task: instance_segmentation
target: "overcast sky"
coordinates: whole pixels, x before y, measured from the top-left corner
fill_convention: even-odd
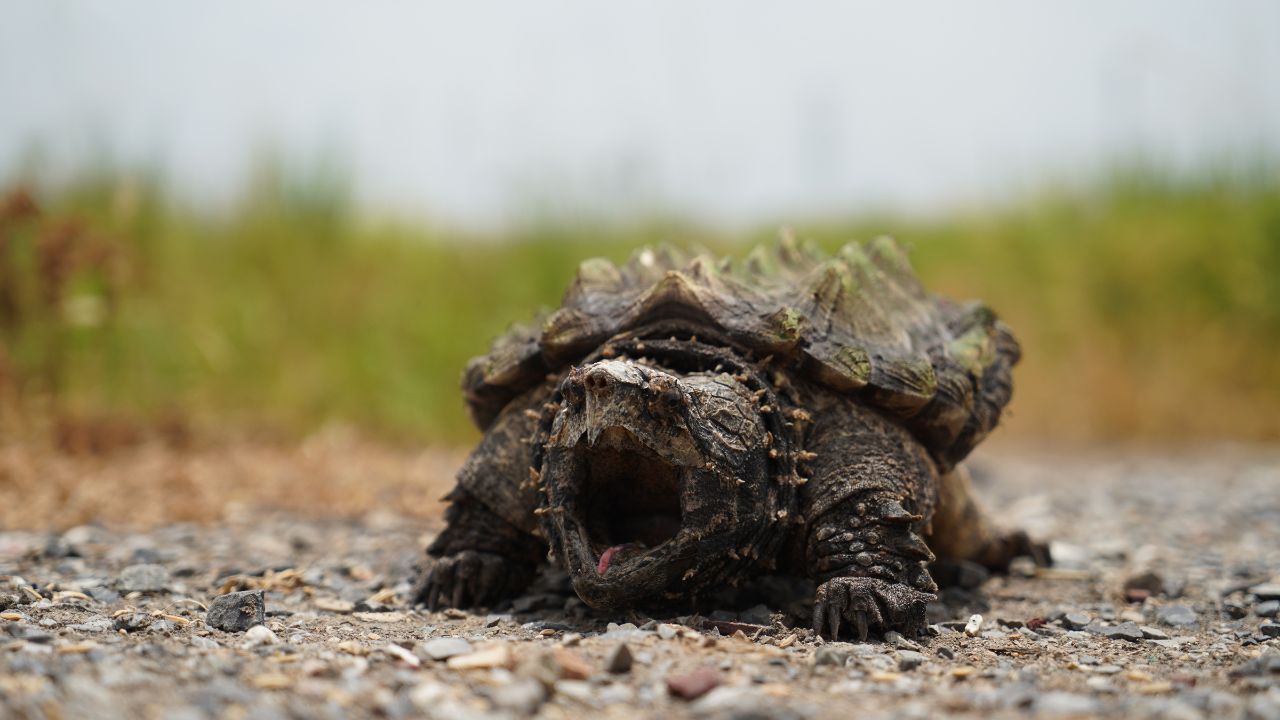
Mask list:
[[[532,213],[583,210],[606,216],[665,210],[716,222],[744,223],[885,207],[924,210],[999,199],[1049,181],[1086,175],[1139,152],[1185,166],[1220,156],[1280,151],[1280,2],[1199,1],[817,2],[673,1],[263,2],[0,0],[0,176],[10,175],[31,156],[50,177],[71,172],[105,152],[121,163],[157,166],[185,197],[216,202],[235,195],[260,152],[272,147],[304,168],[328,161],[346,169],[363,201],[398,212],[480,225],[517,221]]]

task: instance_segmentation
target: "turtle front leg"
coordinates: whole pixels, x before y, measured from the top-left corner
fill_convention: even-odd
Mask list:
[[[414,583],[414,601],[424,603],[430,608],[485,606],[525,590],[547,552],[547,543],[536,535],[535,510],[540,499],[536,486],[531,482],[528,438],[532,435],[543,403],[549,392],[544,386],[513,400],[493,422],[478,446],[458,472],[456,487],[444,499],[452,502],[445,512],[446,528],[434,539]]]
[[[453,502],[445,512],[447,526],[427,549],[427,558],[421,567],[412,590],[413,599],[433,610],[453,607],[457,608],[487,606],[498,600],[520,594],[534,578],[538,561],[545,552],[545,545],[539,540],[507,523],[462,489],[457,487],[447,498]]]
[[[819,583],[814,606],[813,631],[830,639],[838,639],[842,629],[852,629],[860,640],[892,630],[913,638],[926,626],[926,608],[937,589],[926,568],[934,558],[922,536],[936,498],[936,469],[924,449],[904,430],[871,411],[847,405],[841,412],[832,412],[817,421],[808,441],[810,478],[801,495],[809,521],[805,552],[809,572]]]

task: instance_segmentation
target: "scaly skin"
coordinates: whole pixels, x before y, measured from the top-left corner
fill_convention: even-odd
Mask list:
[[[809,523],[806,540],[806,563],[809,574],[820,582],[815,601],[813,624],[815,632],[837,639],[842,626],[855,628],[858,639],[866,640],[869,633],[895,630],[909,637],[925,629],[925,608],[937,589],[926,568],[934,558],[922,537],[936,504],[937,475],[934,463],[920,445],[899,426],[851,402],[838,400],[816,415],[808,441],[810,479],[801,492],[802,506]]]

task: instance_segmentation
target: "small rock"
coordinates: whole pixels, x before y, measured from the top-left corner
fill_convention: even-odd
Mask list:
[[[279,640],[275,633],[269,628],[264,625],[259,624],[251,627],[245,632],[244,640],[240,647],[247,649],[251,649],[263,646],[278,644]]]
[[[713,667],[704,666],[686,674],[669,676],[665,678],[665,683],[670,694],[687,701],[694,700],[704,695],[722,683],[722,674]]]
[[[1280,624],[1274,623],[1267,623],[1260,626],[1259,630],[1261,634],[1269,638],[1273,638],[1280,637]]]
[[[353,612],[355,608],[355,603],[337,598],[329,598],[321,597],[313,600],[313,605],[320,610],[340,614],[348,614]]]
[[[435,661],[444,661],[456,656],[463,656],[473,652],[473,646],[465,639],[453,637],[439,637],[434,638],[419,646],[422,654]]]
[[[926,656],[919,652],[910,650],[901,650],[897,652],[898,668],[903,671],[910,671],[920,666],[927,660]]]
[[[949,660],[954,660],[956,656],[954,651],[947,647],[943,646],[938,648],[937,652],[938,656],[944,659]]]
[[[545,701],[547,696],[546,687],[541,683],[532,679],[522,679],[499,685],[490,692],[489,699],[496,707],[514,712],[523,715],[530,715],[536,712]]]
[[[210,604],[206,616],[206,625],[228,632],[244,632],[255,626],[265,623],[265,594],[263,589],[229,593],[216,597]]]
[[[1166,640],[1170,637],[1159,629],[1144,625],[1139,627],[1145,639],[1158,640]]]
[[[141,631],[149,627],[153,621],[152,616],[142,613],[129,613],[114,618],[114,628],[118,630],[123,630],[130,633]]]
[[[118,582],[119,589],[123,592],[157,593],[166,591],[170,582],[170,576],[168,570],[160,565],[152,563],[145,563],[128,566],[121,572]]]
[[[1254,608],[1254,613],[1260,617],[1275,617],[1280,614],[1280,600],[1269,600],[1257,604]]]
[[[844,666],[850,654],[844,643],[831,643],[819,647],[814,654],[814,662],[815,666],[835,666],[840,667]]]
[[[151,623],[146,629],[150,632],[170,634],[175,631],[177,628],[176,624],[166,619],[159,619]]]
[[[633,665],[634,659],[629,647],[624,643],[618,643],[611,652],[606,661],[605,666],[606,672],[617,674],[629,672]]]
[[[593,674],[593,668],[574,652],[563,647],[558,647],[551,653],[558,670],[558,677],[575,680],[585,680]]]
[[[774,611],[764,604],[758,604],[739,613],[739,621],[747,623],[767,626],[772,623],[772,618]]]
[[[1192,626],[1198,624],[1198,619],[1194,611],[1190,608],[1184,605],[1172,605],[1160,608],[1157,612],[1157,620],[1164,624],[1172,626]]]
[[[665,623],[657,625],[656,630],[659,637],[664,640],[670,640],[676,637],[680,634],[680,626]]]
[[[965,625],[964,632],[968,637],[976,637],[981,629],[983,622],[983,617],[979,614],[973,614]]]
[[[484,650],[477,651],[469,654],[451,657],[447,661],[447,666],[454,670],[506,668],[511,668],[514,664],[514,659],[508,646],[504,645],[497,645]]]
[[[113,629],[113,622],[108,618],[96,618],[85,622],[68,626],[68,629],[77,632],[93,633],[104,632]]]
[[[0,611],[6,610],[19,604],[20,599],[17,595],[6,593],[0,593]]]
[[[1130,576],[1124,581],[1123,588],[1126,594],[1134,590],[1143,591],[1149,596],[1153,596],[1158,595],[1164,592],[1165,583],[1161,575],[1152,571],[1146,571]]]
[[[1088,613],[1078,612],[1069,612],[1064,615],[1061,620],[1062,624],[1066,627],[1077,630],[1085,628],[1091,623],[1092,619]]]
[[[16,622],[9,622],[4,627],[5,631],[12,637],[19,640],[24,640],[32,643],[43,644],[51,642],[54,638],[51,634],[34,626]]]
[[[1100,708],[1099,703],[1089,696],[1064,692],[1049,692],[1036,697],[1032,706],[1036,714],[1048,715],[1091,716],[1097,713]]]
[[[1241,619],[1247,617],[1249,612],[1248,608],[1241,603],[1230,600],[1227,600],[1222,602],[1221,610],[1224,615],[1231,619]]]
[[[1260,601],[1275,600],[1280,600],[1280,583],[1263,583],[1249,588],[1249,592],[1257,597]]]
[[[1143,632],[1139,629],[1137,625],[1131,622],[1126,622],[1119,625],[1104,627],[1096,625],[1092,625],[1088,627],[1089,632],[1109,638],[1136,642],[1143,639]]]

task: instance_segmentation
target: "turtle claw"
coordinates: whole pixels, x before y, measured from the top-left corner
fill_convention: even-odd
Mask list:
[[[507,590],[507,577],[512,574],[508,567],[509,563],[502,557],[494,554],[474,551],[464,551],[457,554],[429,559],[421,570],[413,589],[413,597],[433,611],[451,607],[457,608],[483,606],[503,596]]]
[[[936,597],[899,583],[891,583],[874,578],[854,577],[837,577],[826,581],[819,587],[815,599],[813,632],[830,640],[839,640],[842,620],[849,620],[855,628],[860,641],[865,641],[872,630],[880,634],[894,630],[908,637],[915,637],[924,629],[926,605]]]

